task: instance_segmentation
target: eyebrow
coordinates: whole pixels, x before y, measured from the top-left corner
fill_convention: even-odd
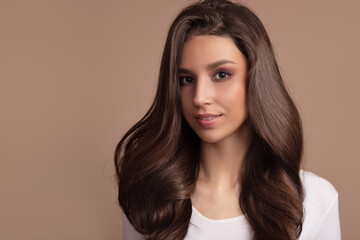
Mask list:
[[[207,65],[206,68],[207,70],[211,70],[215,68],[224,64],[229,64],[227,63],[236,64],[233,61],[225,59],[222,59],[218,60],[214,62]],[[179,68],[179,73],[183,73],[190,74],[192,73],[190,70],[182,68]]]

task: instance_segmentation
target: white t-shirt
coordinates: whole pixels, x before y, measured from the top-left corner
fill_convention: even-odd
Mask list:
[[[300,175],[305,191],[305,198],[303,203],[304,209],[304,216],[303,229],[299,240],[340,240],[341,238],[338,203],[338,193],[331,183],[324,179],[310,172],[301,170]],[[252,240],[253,232],[244,215],[233,218],[217,220],[210,219],[202,215],[199,211],[192,207],[192,213],[187,235],[184,240],[237,240],[242,239],[247,240]],[[134,230],[123,213],[123,232],[124,240],[144,240],[144,237]]]

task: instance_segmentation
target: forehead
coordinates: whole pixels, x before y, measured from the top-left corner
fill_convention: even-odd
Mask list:
[[[227,36],[207,35],[194,35],[196,36],[191,36],[184,42],[180,58],[180,66],[185,68],[193,66],[204,66],[212,62],[214,62],[220,59],[227,59],[235,62],[244,61],[244,57],[235,44],[231,38]]]

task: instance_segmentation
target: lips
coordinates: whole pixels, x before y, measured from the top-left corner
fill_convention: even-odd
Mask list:
[[[201,126],[205,127],[209,127],[216,123],[218,119],[223,115],[221,114],[197,114],[195,117],[197,121]]]

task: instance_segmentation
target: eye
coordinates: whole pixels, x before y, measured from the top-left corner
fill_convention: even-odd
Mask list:
[[[220,80],[226,78],[228,75],[229,77],[229,74],[223,71],[219,71],[221,72],[216,73],[214,77],[215,79]]]
[[[182,85],[186,85],[190,84],[194,82],[194,79],[192,77],[188,76],[181,76],[179,80],[181,86]]]

